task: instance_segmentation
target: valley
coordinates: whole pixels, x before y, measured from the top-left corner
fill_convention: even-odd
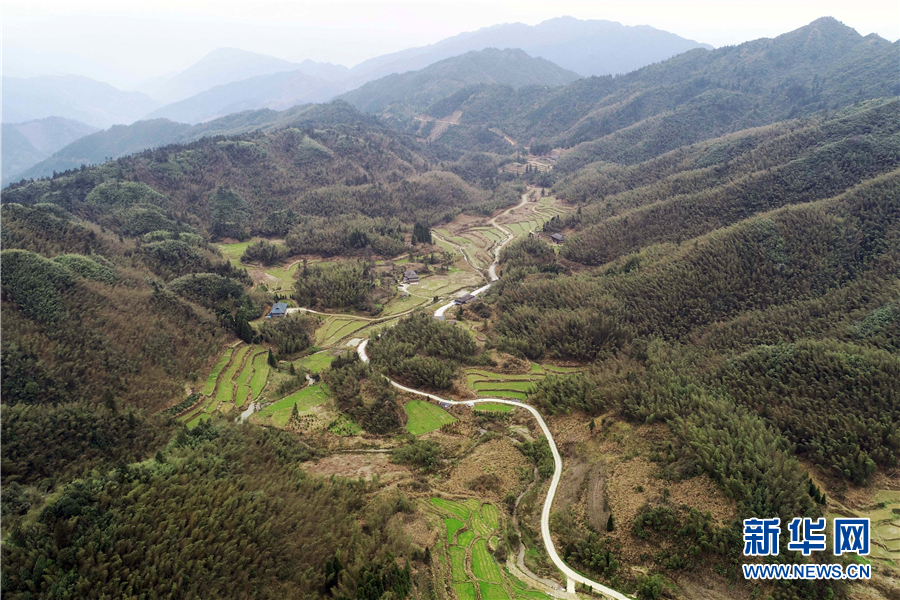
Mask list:
[[[348,67],[317,61],[288,61],[235,49],[219,51],[189,68],[119,98],[117,111],[153,92],[160,115],[190,114],[190,124],[155,119],[93,132],[84,123],[54,119],[3,129],[26,138],[21,157],[45,156],[33,174],[2,189],[2,351],[2,593],[10,598],[326,598],[334,600],[892,600],[900,594],[900,89],[900,45],[824,16],[783,34],[714,49],[655,30],[565,18],[534,26],[498,26]],[[759,563],[821,569],[866,564],[872,577],[861,579],[752,579],[745,567]],[[846,518],[870,520],[871,550],[833,552],[833,525]],[[749,518],[779,519],[773,554],[746,555]],[[799,517],[826,519],[826,549],[798,550],[799,529],[787,526]],[[102,89],[82,80],[71,106],[87,114],[113,110],[82,95]],[[593,52],[615,39],[634,57]],[[640,53],[650,36],[661,56]],[[82,135],[61,148],[53,139]]]

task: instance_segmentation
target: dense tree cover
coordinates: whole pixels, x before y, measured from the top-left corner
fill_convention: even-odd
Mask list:
[[[167,281],[189,274],[211,273],[235,280],[245,285],[250,285],[251,279],[243,270],[233,267],[230,262],[221,260],[204,244],[192,239],[186,235],[178,236],[174,238],[151,241],[147,243],[140,243],[134,252],[152,272]]]
[[[318,309],[335,308],[349,308],[362,311],[377,312],[375,307],[376,291],[380,300],[393,291],[376,285],[376,275],[374,266],[371,262],[354,261],[317,264],[303,267],[299,273],[294,288],[294,298],[301,306]]]
[[[171,434],[165,421],[148,415],[184,399],[184,383],[197,378],[209,356],[221,346],[222,332],[210,315],[177,298],[160,285],[132,247],[54,205],[21,206],[12,204],[3,206],[2,315],[3,484],[17,482],[26,485],[25,495],[39,504],[42,494],[92,469],[148,458]]]
[[[279,355],[285,355],[294,354],[308,348],[312,345],[314,333],[319,321],[315,316],[294,313],[285,316],[265,320],[260,324],[258,331],[261,339],[276,346]]]
[[[799,135],[785,135],[780,141],[796,151],[805,150],[798,158],[783,156],[786,152],[772,152],[769,147],[749,149],[769,158],[760,165],[747,164],[743,170],[733,169],[729,177],[723,178],[718,174],[724,169],[708,168],[704,172],[717,172],[716,181],[704,181],[710,177],[700,177],[690,182],[692,191],[660,196],[672,192],[669,180],[604,201],[604,212],[610,212],[610,205],[630,208],[626,214],[606,219],[581,231],[567,240],[563,253],[567,258],[588,264],[603,264],[654,242],[679,242],[744,219],[754,214],[782,206],[831,197],[861,182],[894,169],[900,164],[900,121],[886,116],[883,109],[889,108],[896,112],[900,104],[893,102],[870,111],[872,132],[847,138],[840,127],[832,127],[831,136],[808,135],[808,140],[798,140]],[[773,163],[773,154],[784,162]],[[803,147],[803,141],[816,145]],[[581,219],[592,218],[583,214]]]
[[[639,538],[648,539],[659,533],[673,543],[669,545],[654,538],[654,542],[666,544],[652,559],[660,566],[672,571],[696,569],[702,557],[712,554],[727,555],[731,563],[736,563],[741,555],[740,549],[743,541],[741,530],[736,523],[721,525],[714,522],[710,511],[702,512],[693,507],[686,506],[674,507],[665,505],[653,506],[645,504],[632,522],[632,534]]]
[[[805,341],[799,343],[760,347],[733,359],[713,376],[711,381],[722,386],[737,403],[749,407],[775,425],[797,446],[797,450],[822,468],[858,484],[866,483],[879,467],[888,468],[896,466],[900,452],[900,386],[900,361],[897,356],[880,351],[844,344]]]
[[[100,255],[88,257],[77,254],[62,254],[53,258],[53,261],[62,265],[72,272],[83,277],[105,283],[112,283],[116,280],[117,276],[114,269],[109,261]]]
[[[407,250],[404,241],[404,235],[401,222],[397,219],[371,218],[356,214],[345,214],[331,217],[305,219],[292,228],[286,239],[286,244],[290,254],[315,254],[328,257],[338,255],[364,254],[366,250],[382,256],[395,257]]]
[[[37,485],[41,490],[51,490],[58,483],[67,482],[93,468],[144,460],[168,440],[172,429],[161,419],[128,409],[118,410],[116,400],[111,397],[102,407],[92,407],[76,403],[54,404],[32,404],[25,402],[4,406],[2,425],[4,441],[2,449],[3,481]]]
[[[354,112],[347,107],[345,124],[330,120],[322,129],[288,127],[238,136],[233,138],[211,137],[181,146],[167,146],[94,167],[73,171],[45,180],[11,186],[4,191],[3,203],[53,203],[130,237],[157,230],[190,231],[193,226],[216,236],[242,237],[249,235],[284,236],[306,217],[329,217],[357,213],[373,218],[397,218],[405,222],[442,223],[464,210],[487,211],[516,199],[503,188],[487,190],[471,186],[451,172],[431,170],[436,161],[427,148],[366,118],[352,119]]]
[[[398,447],[393,450],[391,456],[393,461],[397,463],[409,465],[424,472],[433,472],[438,466],[440,461],[441,449],[440,445],[433,441],[427,440],[413,440],[409,443]]]
[[[439,321],[423,311],[416,311],[398,322],[395,326],[383,332],[379,338],[370,342],[367,349],[373,364],[396,378],[415,386],[436,389],[448,389],[458,374],[458,364],[477,364],[481,361],[474,338],[464,329],[443,321]]]
[[[288,250],[284,245],[272,243],[265,240],[259,240],[259,241],[249,245],[239,259],[244,263],[259,263],[265,266],[281,263],[288,255]]]
[[[182,431],[154,461],[96,472],[66,487],[55,500],[42,509],[37,520],[14,529],[3,545],[3,591],[11,598],[45,597],[76,598],[122,597],[145,594],[151,596],[279,598],[287,596],[364,598],[374,600],[388,593],[395,598],[405,598],[411,590],[408,561],[414,552],[397,522],[398,495],[377,495],[377,487],[362,481],[324,480],[306,475],[296,464],[312,455],[307,447],[283,431],[217,422]]]
[[[363,363],[355,353],[350,352],[333,360],[329,370],[325,374],[325,380],[334,395],[338,408],[349,415],[368,432],[376,434],[384,434],[393,432],[400,428],[402,410],[398,404],[394,390],[383,376],[373,372],[367,363]]]
[[[168,288],[175,293],[214,311],[221,317],[229,317],[237,320],[241,319],[248,320],[258,317],[262,311],[262,305],[245,290],[244,286],[240,281],[213,273],[194,273],[177,278],[168,284]]]

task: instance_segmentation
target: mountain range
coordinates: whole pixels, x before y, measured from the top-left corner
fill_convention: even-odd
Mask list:
[[[419,71],[389,76],[369,83],[340,97],[359,109],[379,113],[407,132],[461,149],[479,149],[503,153],[509,151],[509,138],[521,147],[535,144],[570,149],[558,163],[559,169],[572,169],[604,157],[635,161],[666,151],[675,140],[706,139],[745,127],[756,126],[817,111],[838,108],[859,100],[900,94],[900,79],[896,71],[900,46],[873,35],[864,37],[834,19],[824,18],[784,35],[711,51],[700,48],[625,75],[582,78],[543,59],[532,58],[520,50],[483,50],[441,61]],[[301,107],[282,113],[266,110],[237,113],[190,128],[161,118],[98,132],[59,150],[56,154],[15,177],[39,177],[153,147],[194,140],[207,135],[229,135],[285,123],[308,110]],[[456,124],[433,131],[428,121],[456,114]],[[652,129],[651,142],[632,142]],[[185,110],[196,108],[189,99],[181,102]],[[266,77],[290,77],[291,72]]]
[[[2,179],[7,180],[13,175],[20,172],[48,157],[64,146],[97,131],[97,128],[80,122],[58,117],[49,117],[16,124],[2,123]]]

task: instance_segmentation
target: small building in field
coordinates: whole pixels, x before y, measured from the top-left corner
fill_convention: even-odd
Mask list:
[[[403,283],[408,284],[415,284],[419,283],[419,276],[413,269],[409,269],[405,271],[403,279]]]
[[[278,302],[280,303],[275,303],[266,318],[278,317],[286,316],[287,307],[287,303],[283,302]]]
[[[566,238],[563,234],[555,233],[550,235],[551,240],[557,244],[561,244],[565,242]]]
[[[459,305],[467,304],[477,299],[477,297],[471,294],[466,294],[459,297],[454,300],[454,304]]]

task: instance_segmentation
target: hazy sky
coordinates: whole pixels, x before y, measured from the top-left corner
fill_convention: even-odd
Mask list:
[[[103,73],[109,82],[122,86],[185,68],[216,47],[235,47],[298,61],[308,58],[351,66],[367,58],[413,46],[434,43],[446,37],[500,23],[521,22],[532,25],[547,19],[567,15],[582,19],[608,19],[628,25],[648,25],[718,47],[763,37],[772,37],[801,26],[821,16],[833,16],[865,35],[873,32],[894,42],[900,35],[900,6],[897,1],[815,2],[743,2],[724,0],[713,2],[489,2],[299,2],[295,1],[117,0],[3,0],[3,69],[9,75],[42,74],[35,71],[75,71],[97,77]]]

